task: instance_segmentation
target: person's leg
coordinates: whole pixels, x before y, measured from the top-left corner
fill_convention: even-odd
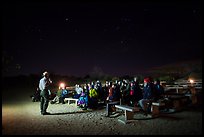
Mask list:
[[[43,109],[44,101],[44,97],[41,96],[40,101],[40,105],[41,115],[43,113]]]
[[[41,99],[42,100],[41,104],[42,102],[41,107],[41,111],[42,109],[41,114],[46,114],[47,112],[46,111],[48,107],[49,99],[49,95],[47,90],[43,90],[41,96],[42,96]]]
[[[98,98],[95,98],[95,108],[97,109],[99,105],[98,102]]]
[[[147,109],[147,101],[145,100],[142,101],[143,106],[143,110],[146,111]]]
[[[139,105],[142,109],[144,109],[143,100],[144,99],[142,99],[138,101]]]
[[[63,97],[59,97],[58,99],[59,101],[58,100],[59,103],[63,103]]]
[[[62,97],[61,100],[62,104],[65,104],[65,100],[64,102],[65,97]]]
[[[43,112],[46,113],[47,113],[47,110],[49,102],[49,98],[47,97],[46,96],[45,101],[43,107]]]
[[[86,96],[85,99],[85,108],[88,108],[88,96]]]
[[[134,97],[132,96],[130,96],[130,104],[129,105],[133,107],[134,105]]]
[[[90,98],[89,97],[88,106],[88,107],[92,109],[92,103],[93,105],[92,101],[93,102],[92,100],[94,99]]]
[[[109,116],[110,112],[110,104],[108,102],[106,105],[106,116]]]
[[[56,102],[57,96],[55,96],[53,100],[50,102],[55,103]]]

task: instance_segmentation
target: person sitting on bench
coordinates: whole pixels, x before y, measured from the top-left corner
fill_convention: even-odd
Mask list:
[[[106,111],[106,116],[105,114],[106,117],[110,116],[110,113],[116,110],[114,110],[114,105],[119,104],[120,104],[120,100],[119,102],[120,98],[120,94],[119,96],[120,92],[120,91],[117,90],[116,85],[117,84],[112,84],[112,82],[110,82],[109,86],[110,86],[109,90],[109,94],[107,98]]]
[[[163,98],[162,95],[164,95],[164,89],[162,85],[160,84],[160,80],[158,79],[157,78],[154,82],[154,93],[155,97],[154,95],[154,101],[157,102],[158,100]]]
[[[150,80],[150,78],[145,78],[144,81],[143,95],[143,99],[139,100],[139,105],[145,113],[146,114],[150,112],[151,110],[151,103],[153,99],[153,88],[154,88],[153,84]]]

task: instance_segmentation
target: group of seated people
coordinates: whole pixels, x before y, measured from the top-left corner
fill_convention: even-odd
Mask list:
[[[164,89],[161,85],[159,80],[155,80],[154,82],[149,78],[145,78],[144,80],[143,89],[140,85],[137,79],[130,81],[127,80],[119,81],[116,80],[115,83],[114,83],[110,81],[106,81],[104,85],[99,81],[87,83],[81,86],[77,84],[75,86],[75,93],[72,97],[79,100],[77,101],[78,106],[84,109],[91,108],[91,109],[95,109],[98,107],[98,103],[102,101],[105,105],[108,103],[118,101],[121,103],[126,105],[135,107],[135,106],[139,107],[143,110],[145,111],[149,111],[149,107],[145,104],[151,103],[152,101],[156,101],[162,97],[160,96],[164,93]],[[64,101],[63,101],[67,94],[65,95],[62,94],[65,89],[63,89],[60,94],[62,96],[58,96],[59,100],[60,101],[64,103]]]
[[[106,105],[111,102],[119,102],[125,105],[131,106],[134,107],[140,107],[142,111],[149,112],[150,110],[150,105],[146,105],[154,101],[154,102],[159,100],[164,92],[164,89],[159,80],[155,80],[154,83],[151,78],[145,78],[144,80],[143,87],[140,86],[138,79],[135,79],[131,81],[126,80],[118,81],[116,80],[114,84],[112,81],[107,81],[103,84],[99,81],[87,83],[81,86],[77,84],[75,86],[75,91],[72,97],[73,98],[78,99],[77,105],[83,109],[88,109],[86,108],[95,109],[98,107],[98,103],[102,101],[105,105]],[[64,87],[59,87],[59,89],[56,93],[56,94],[55,98],[50,102],[52,103],[50,104],[59,103],[65,104],[64,99],[70,96],[68,96],[69,90],[68,90]],[[109,109],[111,108],[106,108]]]
[[[58,103],[60,103],[65,104],[64,100],[67,96],[68,97],[69,90],[68,90],[63,86],[58,88],[60,89],[55,93],[56,95],[52,101],[51,99],[51,104]]]
[[[108,103],[106,108],[107,110],[106,116],[110,116],[109,115],[110,110],[112,105],[113,106],[116,104],[123,104],[129,106],[135,107],[139,107],[141,111],[145,112],[145,114],[150,113],[151,109],[150,110],[152,101],[153,102],[157,102],[157,101],[162,98],[162,94],[164,94],[164,89],[159,80],[155,80],[153,84],[153,81],[149,78],[145,78],[144,81],[143,88],[141,88],[138,81],[137,80],[129,82],[129,85],[126,81],[123,85],[122,83],[121,94],[120,102],[118,102],[119,100],[117,99],[109,100],[110,103]]]

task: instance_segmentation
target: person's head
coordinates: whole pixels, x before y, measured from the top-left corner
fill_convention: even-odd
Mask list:
[[[112,81],[110,81],[109,84],[110,87],[112,87]]]
[[[91,88],[94,89],[95,87],[95,85],[91,85]]]
[[[87,85],[84,85],[84,89],[87,89]]]
[[[144,86],[146,86],[149,82],[150,84],[150,79],[149,78],[145,78],[144,81]]]
[[[160,80],[158,79],[157,78],[154,82],[154,84],[156,84],[160,85]]]
[[[105,86],[108,87],[109,85],[108,81],[107,83],[106,81]]]
[[[43,78],[44,77],[48,78],[49,76],[49,74],[46,70],[43,74]]]
[[[89,83],[87,84],[89,88],[91,88],[91,84]]]
[[[136,75],[134,78],[134,82],[137,82],[138,81],[138,77]]]
[[[115,88],[116,86],[116,84],[112,84],[112,88]]]

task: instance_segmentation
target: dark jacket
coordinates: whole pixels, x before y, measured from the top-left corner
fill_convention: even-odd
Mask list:
[[[153,99],[153,84],[152,83],[148,83],[143,89],[143,99]]]

